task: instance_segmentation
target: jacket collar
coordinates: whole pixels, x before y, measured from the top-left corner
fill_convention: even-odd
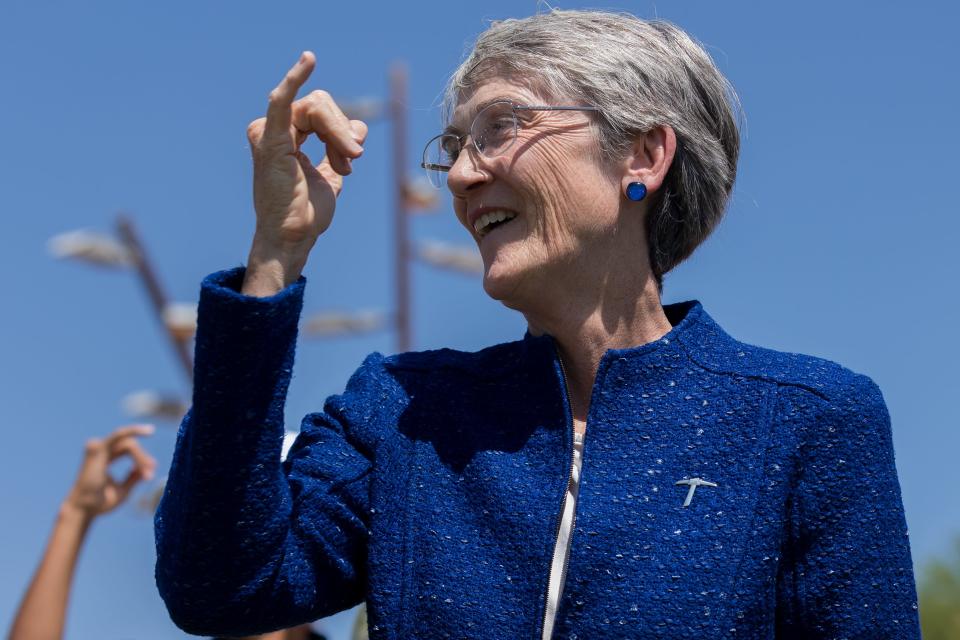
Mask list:
[[[682,344],[695,360],[702,361],[714,361],[724,356],[720,352],[729,352],[736,344],[736,340],[726,333],[706,311],[697,299],[663,305],[664,312],[672,326],[670,331],[658,339],[648,343],[622,349],[610,349],[604,354],[604,358],[624,358],[632,360],[655,355],[662,355],[662,352],[677,349]],[[550,335],[533,336],[527,329],[524,338],[524,346],[539,352],[546,350],[551,358],[556,354],[556,340]]]

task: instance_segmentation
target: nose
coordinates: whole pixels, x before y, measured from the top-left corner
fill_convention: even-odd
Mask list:
[[[450,169],[447,176],[447,187],[455,197],[466,197],[467,193],[490,181],[492,177],[488,167],[484,165],[483,159],[471,144],[464,147],[463,151],[459,154]]]

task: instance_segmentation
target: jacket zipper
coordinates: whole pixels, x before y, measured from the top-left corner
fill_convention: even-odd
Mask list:
[[[559,535],[568,494],[569,487],[572,480],[575,461],[575,426],[573,418],[573,406],[566,371],[558,350],[557,357],[562,374],[567,402],[570,408],[568,422],[571,434],[571,448],[570,461],[567,482],[564,486],[564,495],[560,511],[557,517],[554,538],[554,553],[556,553],[556,548],[559,541]],[[553,563],[551,557],[544,601],[544,614],[536,640],[541,640],[548,616],[551,581],[553,577]],[[576,519],[576,509],[574,509],[571,520],[571,525],[568,544],[572,544],[572,540]],[[562,573],[565,577],[569,559],[569,549],[565,556]],[[557,611],[559,611],[560,602],[558,598]]]

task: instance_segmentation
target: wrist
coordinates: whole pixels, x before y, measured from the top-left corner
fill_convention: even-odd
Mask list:
[[[61,505],[59,509],[58,516],[59,521],[65,524],[87,527],[96,518],[96,514],[90,510],[78,505],[68,497]]]
[[[260,297],[274,295],[299,279],[306,263],[310,247],[299,246],[287,248],[261,242],[255,239],[248,258],[242,291],[246,295],[254,295]]]
[[[302,239],[297,241],[277,239],[275,234],[265,232],[258,229],[254,234],[249,255],[250,260],[275,261],[286,267],[302,269],[307,260],[309,254],[316,242],[316,238]]]
[[[259,297],[268,297],[278,293],[298,279],[302,268],[287,263],[279,259],[259,258],[251,258],[247,264],[241,291],[245,295]]]

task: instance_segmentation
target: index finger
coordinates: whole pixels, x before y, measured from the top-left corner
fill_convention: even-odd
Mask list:
[[[316,61],[314,54],[309,51],[304,51],[295,65],[290,69],[277,87],[270,93],[264,129],[264,134],[272,136],[281,135],[289,135],[291,120],[291,106],[299,89],[303,85],[314,69]]]
[[[124,438],[132,436],[146,436],[151,435],[154,431],[153,425],[147,424],[134,424],[118,428],[102,440],[106,450],[110,450],[114,446],[116,442]]]
[[[125,454],[132,458],[135,468],[141,475],[145,479],[151,479],[157,464],[155,459],[145,451],[138,441],[131,438],[117,442],[111,449],[108,460],[112,462]]]

